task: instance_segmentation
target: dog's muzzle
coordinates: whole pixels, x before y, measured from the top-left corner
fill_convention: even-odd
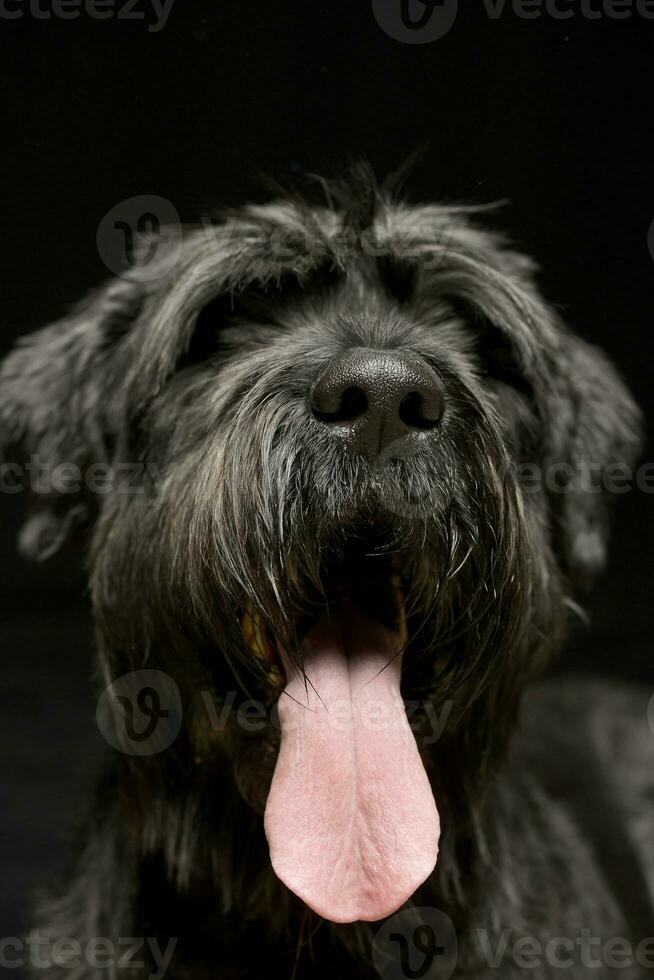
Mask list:
[[[352,349],[334,358],[317,379],[310,392],[310,402],[314,416],[355,451],[371,458],[404,457],[413,453],[422,439],[439,424],[444,412],[444,396],[442,384],[434,371],[419,355],[361,347]]]

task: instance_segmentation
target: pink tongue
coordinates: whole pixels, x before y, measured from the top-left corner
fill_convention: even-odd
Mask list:
[[[338,612],[316,624],[299,648],[308,680],[307,686],[287,657],[283,656],[288,682],[278,704],[283,737],[266,809],[265,824],[273,868],[280,879],[314,911],[333,922],[376,921],[392,913],[404,903],[433,870],[438,852],[439,820],[430,785],[408,722],[400,691],[399,637],[344,602]]]

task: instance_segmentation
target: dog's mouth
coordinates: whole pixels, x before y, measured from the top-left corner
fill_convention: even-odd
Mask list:
[[[292,651],[274,643],[251,608],[244,617],[243,634],[252,653],[266,659],[283,690],[278,703],[282,734],[280,750],[266,807],[265,824],[273,867],[279,878],[317,913],[334,922],[381,919],[399,908],[432,871],[436,861],[439,830],[438,816],[428,779],[407,716],[400,690],[402,660],[407,640],[405,597],[397,567],[387,556],[349,552],[336,563],[326,563],[322,604],[297,622],[297,648]]]
[[[405,590],[399,565],[395,558],[386,554],[370,552],[362,542],[358,541],[337,558],[328,558],[321,574],[322,590],[307,587],[302,610],[293,616],[294,645],[300,651],[304,638],[323,616],[336,616],[344,603],[357,608],[371,619],[380,623],[397,634],[398,653],[403,652],[408,642]],[[288,679],[282,649],[252,601],[247,600],[241,622],[241,632],[248,652],[262,664],[267,678],[273,685],[283,688]],[[294,659],[294,653],[290,651],[290,660]],[[301,669],[301,660],[295,665]]]

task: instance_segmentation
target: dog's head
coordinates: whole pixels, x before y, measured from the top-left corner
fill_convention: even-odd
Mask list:
[[[616,372],[598,350],[568,333],[534,287],[531,263],[473,224],[466,209],[396,205],[368,189],[348,207],[313,208],[293,200],[244,209],[209,228],[187,230],[177,263],[162,262],[160,276],[139,265],[95,295],[67,319],[23,341],[5,362],[0,375],[0,422],[8,460],[30,455],[40,463],[42,486],[21,537],[24,550],[41,557],[55,549],[78,519],[92,520],[92,586],[104,668],[110,678],[153,664],[173,676],[182,691],[186,723],[175,750],[142,766],[177,765],[178,783],[167,777],[162,793],[184,797],[191,770],[230,754],[242,793],[256,808],[268,800],[267,827],[276,870],[312,906],[333,919],[377,918],[400,903],[434,865],[437,825],[423,763],[443,813],[469,807],[504,747],[521,688],[562,639],[569,596],[595,576],[605,559],[608,497],[600,476],[611,463],[631,460],[637,448],[637,411]],[[285,737],[269,795],[280,737],[272,721],[257,737],[211,729],[198,693],[231,691],[235,676],[267,706],[278,701]],[[360,883],[355,866],[373,867],[390,864],[387,887]],[[412,706],[413,735],[395,715],[400,686]],[[345,854],[339,873],[327,873],[339,840]],[[443,723],[436,741],[428,721],[435,706]],[[329,709],[340,697],[350,728]],[[111,479],[96,493],[99,462]],[[316,846],[325,858],[307,859]]]

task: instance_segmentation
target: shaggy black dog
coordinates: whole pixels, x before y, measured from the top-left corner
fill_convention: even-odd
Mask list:
[[[0,424],[7,461],[32,457],[45,473],[20,541],[25,552],[44,558],[80,523],[92,524],[89,563],[103,689],[98,723],[118,750],[95,805],[71,880],[46,910],[50,977],[168,976],[172,978],[411,977],[643,977],[654,963],[652,755],[645,703],[639,693],[566,683],[527,687],[562,645],[576,589],[588,585],[605,563],[610,466],[635,460],[639,416],[618,374],[597,349],[569,334],[535,290],[532,263],[474,224],[470,208],[398,204],[366,178],[330,190],[328,207],[288,199],[223,215],[220,221],[142,243],[132,267],[64,319],[19,343],[0,373]]]

